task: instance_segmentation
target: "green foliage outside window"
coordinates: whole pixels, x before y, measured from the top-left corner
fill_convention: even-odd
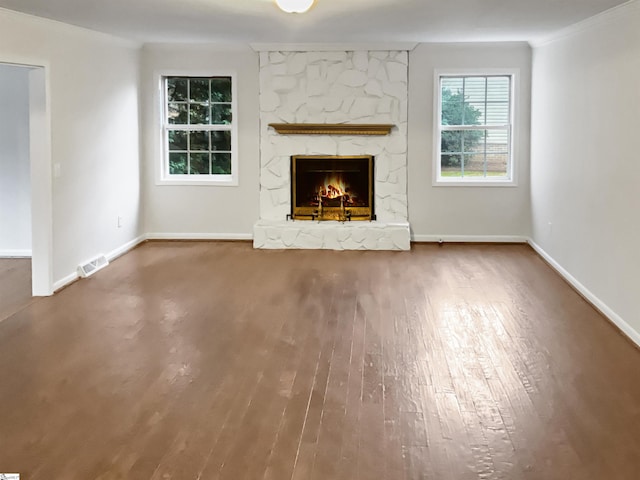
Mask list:
[[[232,77],[166,77],[166,86],[168,167],[169,175],[228,175],[232,173],[232,133],[230,129],[232,122]]]
[[[462,152],[468,152],[473,151],[474,147],[480,143],[484,136],[484,132],[479,130],[461,130],[457,131],[441,131],[441,145],[442,161],[441,165],[444,167],[460,167],[461,163]],[[482,112],[466,102],[463,94],[459,91],[455,93],[444,87],[441,91],[442,119],[441,119],[442,125],[479,125]],[[468,163],[469,157],[464,155],[465,161],[465,165]],[[453,154],[446,154],[449,152]]]

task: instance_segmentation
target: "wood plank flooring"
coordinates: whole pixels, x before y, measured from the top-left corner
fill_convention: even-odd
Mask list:
[[[0,258],[0,321],[28,305],[33,301],[31,294],[31,258]]]
[[[20,472],[27,480],[150,480],[182,479],[286,480],[553,479],[608,480],[640,478],[640,352],[568,286],[527,245],[414,245],[410,252],[256,251],[248,243],[184,242],[152,242],[139,247],[90,278],[75,283],[53,297],[36,301],[0,322],[0,472]]]

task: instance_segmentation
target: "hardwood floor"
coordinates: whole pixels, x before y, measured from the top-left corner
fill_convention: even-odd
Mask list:
[[[416,245],[408,252],[256,251],[248,243],[152,242],[139,247],[94,276],[76,283],[51,298],[38,300],[0,323],[0,471],[19,472],[28,480],[262,479],[266,480],[367,479],[528,479],[637,479],[640,468],[640,352],[567,285],[527,245]]]
[[[31,294],[31,258],[0,258],[0,321],[28,305],[33,301]]]

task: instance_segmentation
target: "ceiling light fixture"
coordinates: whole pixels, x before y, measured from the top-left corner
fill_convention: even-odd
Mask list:
[[[315,0],[275,0],[278,7],[285,12],[290,13],[303,13],[310,9],[314,1]]]

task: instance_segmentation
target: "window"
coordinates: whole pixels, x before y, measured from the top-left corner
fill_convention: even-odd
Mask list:
[[[173,76],[164,76],[162,80],[164,95],[163,130],[164,158],[162,169],[162,179],[164,183],[190,184],[197,183],[237,184],[237,143],[236,136],[233,80],[231,76],[197,77]]]
[[[436,185],[451,184],[514,185],[512,145],[513,92],[514,74],[476,75],[447,75],[437,74],[438,96],[436,154],[434,165]]]

